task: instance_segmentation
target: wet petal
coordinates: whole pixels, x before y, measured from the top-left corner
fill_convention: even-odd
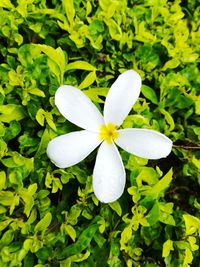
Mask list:
[[[95,165],[93,175],[93,189],[96,196],[100,201],[105,203],[112,202],[118,199],[122,194],[124,190],[125,184],[125,172],[122,160],[120,155],[115,145],[113,144],[108,144],[104,141],[101,145],[98,151]]]
[[[100,112],[97,108],[85,94],[80,90],[72,86],[65,85],[61,85],[56,92],[55,97],[55,103],[58,108],[60,112],[66,119],[80,127],[84,129],[90,130],[93,131],[98,131],[100,126],[104,123],[103,118],[103,117]]]
[[[140,75],[136,72],[132,70],[128,70],[119,76],[115,82],[114,82],[109,91],[105,101],[104,110],[104,119],[106,124],[111,123],[115,124],[119,127],[121,125],[123,121],[130,111],[133,105],[139,97],[141,85],[141,80]]]
[[[157,159],[165,157],[167,157],[171,151],[172,147],[172,142],[169,138],[162,134],[158,132],[152,130],[144,129],[123,129],[118,131],[119,133],[119,137],[115,140],[116,144],[128,152],[135,155],[143,158],[152,159]]]
[[[51,140],[48,145],[47,150],[47,154],[51,160],[56,166],[61,168],[65,168],[69,167],[78,163],[88,156],[100,143],[101,142],[99,138],[98,134],[84,130],[80,131],[74,132],[59,136]]]

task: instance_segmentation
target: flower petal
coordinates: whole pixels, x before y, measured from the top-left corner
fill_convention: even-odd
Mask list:
[[[119,76],[115,82],[114,82],[109,91],[105,101],[104,110],[104,119],[106,124],[111,123],[115,124],[119,127],[121,125],[123,121],[130,111],[133,105],[139,97],[141,85],[141,80],[140,75],[136,72],[132,70],[128,70]]]
[[[104,141],[101,145],[98,151],[95,165],[93,175],[93,189],[96,196],[100,201],[105,203],[112,202],[118,199],[122,194],[124,190],[125,184],[125,172],[122,160],[120,155],[115,145],[113,144],[108,144]]]
[[[85,94],[80,90],[72,86],[65,85],[61,85],[57,90],[55,96],[55,103],[61,113],[66,119],[80,127],[84,129],[90,130],[93,131],[98,131],[100,126],[104,124],[103,117],[100,112],[97,108]]]
[[[90,132],[86,130],[84,130],[80,131],[74,132],[59,136],[51,140],[48,145],[47,150],[47,154],[53,163],[58,167],[62,168],[66,168],[76,164],[81,161],[89,155],[101,142],[97,133]]]
[[[162,134],[158,132],[152,130],[144,129],[138,129],[134,128],[136,129],[123,129],[118,131],[119,133],[119,137],[115,140],[116,144],[128,152],[135,155],[143,158],[152,159],[157,159],[165,157],[167,157],[171,151],[172,147],[172,142],[169,138]]]

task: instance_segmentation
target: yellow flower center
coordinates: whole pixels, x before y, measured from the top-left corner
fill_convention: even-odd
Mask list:
[[[112,141],[118,137],[119,135],[119,133],[117,131],[117,126],[111,123],[110,123],[106,125],[102,125],[100,128],[100,131],[99,136],[101,140],[105,140],[107,143],[108,144],[112,144]]]

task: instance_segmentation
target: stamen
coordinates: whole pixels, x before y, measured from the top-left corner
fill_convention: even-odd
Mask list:
[[[110,123],[106,125],[102,125],[100,128],[100,131],[99,136],[101,140],[105,140],[108,144],[112,144],[113,140],[117,138],[119,135],[119,133],[117,131],[117,126],[111,123]]]

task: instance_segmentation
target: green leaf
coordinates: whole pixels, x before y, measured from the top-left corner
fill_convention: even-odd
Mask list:
[[[183,264],[184,266],[188,265],[189,266],[188,264],[191,264],[193,260],[193,256],[192,251],[188,248],[186,246],[185,251],[185,256]]]
[[[69,256],[81,253],[82,251],[88,247],[96,232],[98,228],[98,224],[92,224],[87,228],[83,230],[76,243],[72,244],[65,248],[64,248],[62,252],[59,252],[58,258],[69,257]]]
[[[0,201],[1,205],[8,206],[10,206],[12,204],[14,196],[14,193],[9,191],[1,191],[0,194]]]
[[[136,180],[138,187],[142,189],[143,188],[141,188],[143,184],[141,183],[143,182],[147,183],[149,185],[153,185],[157,183],[158,182],[158,178],[159,176],[157,172],[154,168],[150,167],[145,167],[145,166],[141,168],[140,171],[139,175],[136,178]]]
[[[65,55],[62,49],[59,47],[56,49],[52,48],[51,46],[43,45],[37,44],[39,45],[34,45],[37,47],[44,53],[48,56],[49,60],[49,66],[52,72],[59,78],[59,82],[62,83],[64,72],[65,71],[66,59]],[[58,65],[59,71],[61,73],[58,73],[57,67]]]
[[[163,245],[162,257],[168,257],[170,253],[170,251],[173,251],[174,250],[173,245],[173,241],[171,240],[167,240]]]
[[[6,142],[3,141],[5,140],[0,139],[0,159],[4,157],[5,156],[6,156],[8,149]]]
[[[8,74],[9,76],[10,84],[14,86],[19,86],[23,87],[24,86],[23,79],[22,75],[21,74],[14,71],[15,70],[10,70]]]
[[[41,108],[37,111],[36,118],[37,122],[42,126],[44,126],[45,114],[47,113],[42,109]]]
[[[200,219],[199,219],[196,217],[188,214],[184,214],[183,217],[183,218],[185,222],[186,231],[186,235],[191,235],[198,231],[199,235],[200,233]]]
[[[68,225],[64,224],[64,227],[65,233],[69,235],[74,242],[76,238],[76,231],[75,230],[71,225],[67,224]]]
[[[133,202],[136,203],[140,200],[140,196],[139,192],[138,187],[134,186],[132,186],[128,188],[128,192],[131,196],[132,195]]]
[[[118,201],[113,202],[109,203],[109,205],[113,211],[114,210],[120,217],[122,214],[122,209]]]
[[[93,85],[93,83],[96,79],[96,72],[94,71],[92,72],[90,72],[81,83],[79,86],[79,89],[83,89],[89,87],[92,83]]]
[[[97,232],[96,232],[94,236],[94,239],[96,243],[97,243],[100,248],[102,248],[106,241],[106,240],[102,235],[101,233]]]
[[[9,181],[10,184],[14,185],[19,188],[23,187],[23,181],[22,183],[23,178],[22,173],[18,170],[13,170],[13,171],[9,173],[8,177]]]
[[[6,173],[4,171],[0,171],[0,191],[3,189],[5,189],[6,183]]]
[[[122,210],[120,205],[118,201],[114,201],[116,202],[109,203],[109,205],[120,217],[122,214]]]
[[[48,65],[52,73],[56,76],[58,83],[61,83],[61,74],[60,69],[57,63],[51,59],[49,57],[48,61]]]
[[[149,213],[148,212],[147,218],[146,216],[148,222],[151,226],[157,223],[159,219],[160,212],[159,210],[159,206],[157,202],[153,205],[153,206]]]
[[[34,89],[30,89],[28,90],[30,94],[36,95],[40,97],[45,97],[45,95],[43,91],[37,88],[32,88]]]
[[[171,131],[173,131],[175,127],[175,124],[173,119],[169,112],[163,109],[160,109],[160,111],[165,117],[165,119],[169,125],[170,126],[168,130]]]
[[[12,139],[16,137],[20,132],[21,130],[21,126],[19,122],[15,120],[13,120],[12,122],[11,120],[9,127],[6,128],[6,131],[4,136],[4,140],[7,142]]]
[[[43,45],[38,44],[37,47],[43,52],[53,61],[59,66],[61,72],[64,72],[66,62],[65,55],[62,49],[59,47],[56,49],[52,48],[51,46]]]
[[[52,214],[49,212],[47,212],[43,218],[37,223],[34,229],[35,234],[36,233],[40,231],[42,232],[46,230],[47,230],[47,229],[49,226],[51,222],[52,218]]]
[[[15,35],[13,36],[16,43],[20,46],[23,42],[23,36],[21,34],[15,33],[17,34],[13,34]]]
[[[37,185],[36,183],[31,185],[27,188],[29,189],[22,188],[19,193],[19,194],[21,198],[22,200],[23,198],[24,204],[24,212],[28,218],[34,205],[34,200],[33,195],[36,193],[37,189]]]
[[[14,220],[10,218],[9,218],[5,220],[0,222],[0,231],[2,231]]]
[[[167,70],[168,68],[171,69],[177,68],[180,64],[180,60],[176,58],[174,58],[166,62],[164,66],[163,65],[163,70]]]
[[[52,114],[49,112],[45,112],[45,117],[46,121],[50,128],[54,130],[56,132],[57,131],[56,126],[54,123]]]
[[[10,0],[1,0],[0,3],[0,7],[11,9],[14,9],[15,8],[13,4],[12,4]]]
[[[126,227],[124,229],[121,234],[120,244],[120,248],[121,250],[125,250],[126,249],[126,245],[129,240],[131,239],[132,235],[133,231],[132,233],[132,228],[131,224]]]
[[[0,121],[4,122],[9,123],[12,121],[16,120],[17,121],[21,120],[26,117],[26,113],[24,108],[22,106],[14,104],[9,104],[5,105],[0,105]]]
[[[1,191],[0,194],[0,201],[1,205],[5,206],[9,206],[10,207],[9,211],[10,215],[12,214],[15,208],[15,206],[18,206],[19,204],[19,197],[18,195],[13,193],[14,192],[6,191]]]
[[[62,4],[65,10],[65,12],[67,16],[67,18],[70,24],[73,24],[73,20],[75,15],[75,11],[74,7],[73,0],[69,0],[65,1],[67,0],[62,0]]]
[[[11,230],[6,231],[1,238],[0,243],[1,247],[3,244],[3,246],[8,245],[12,242],[14,238],[14,234],[13,230],[9,229]]]
[[[176,225],[175,221],[172,215],[162,212],[161,212],[159,217],[159,221],[165,224],[171,225],[174,226]]]
[[[87,250],[84,254],[80,254],[82,253],[75,255],[71,256],[65,260],[63,261],[61,261],[60,266],[61,267],[70,267],[72,266],[71,263],[76,262],[81,262],[85,260],[90,256],[90,252],[88,251]]]
[[[194,100],[195,104],[195,111],[197,115],[200,115],[200,96],[193,96],[192,99]]]
[[[62,183],[61,183],[59,178],[53,178],[52,183],[52,193],[56,193],[60,188],[61,191],[63,187]]]
[[[35,155],[35,157],[38,157],[46,152],[46,150],[48,143],[51,139],[55,137],[55,134],[52,133],[52,131],[53,130],[45,129],[42,135],[41,140],[39,144],[38,150],[37,151]]]
[[[109,29],[109,32],[113,40],[115,40],[120,41],[122,37],[122,31],[120,27],[114,20],[110,18],[110,19],[105,20],[105,22],[107,25]]]
[[[154,104],[158,104],[158,101],[157,96],[154,90],[148,86],[144,85],[142,85],[141,90],[143,95]]]
[[[194,251],[198,250],[199,248],[199,247],[196,243],[197,241],[195,237],[194,236],[190,236],[188,237],[188,241],[190,244],[191,250]]]
[[[77,204],[76,204],[72,206],[67,217],[67,221],[72,225],[76,225],[78,221],[78,217],[79,217],[82,211],[82,209],[81,205]]]
[[[157,196],[159,194],[168,187],[173,177],[172,176],[173,174],[172,167],[165,176],[160,180],[150,189],[144,192],[145,195]]]
[[[96,71],[96,68],[89,63],[84,61],[76,61],[72,63],[70,63],[68,64],[65,69],[66,71],[69,70],[74,69],[78,69],[90,71]]]
[[[93,101],[97,103],[104,103],[104,101],[98,96],[102,96],[106,97],[107,94],[109,89],[107,88],[92,88],[90,89],[84,90],[83,92]]]

